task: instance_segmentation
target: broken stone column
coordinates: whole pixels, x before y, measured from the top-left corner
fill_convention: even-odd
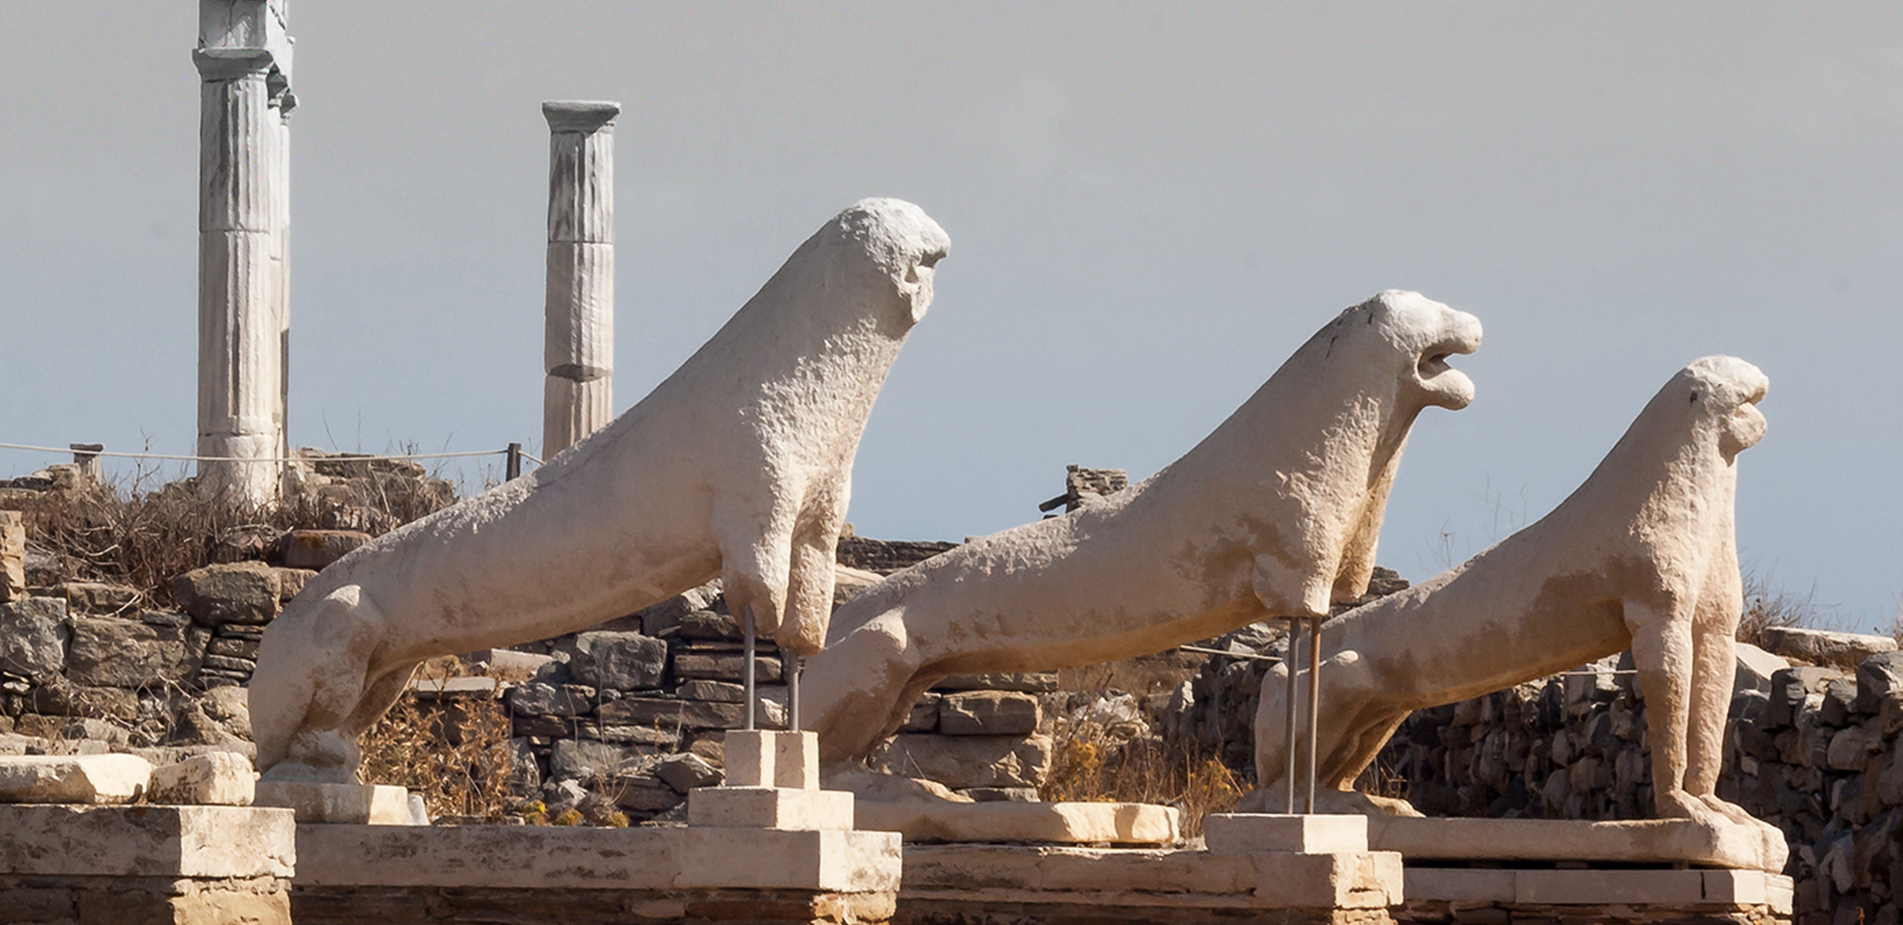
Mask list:
[[[268,504],[277,498],[285,438],[284,421],[286,307],[285,279],[288,160],[286,118],[296,101],[289,91],[291,38],[285,33],[284,0],[201,0],[199,45],[193,58],[201,76],[198,455],[217,458],[199,462],[200,489],[239,503]]]
[[[613,190],[612,125],[620,106],[614,102],[548,101],[542,107],[551,131],[547,254],[546,259],[544,457],[550,457],[608,423],[612,417],[613,289]]]

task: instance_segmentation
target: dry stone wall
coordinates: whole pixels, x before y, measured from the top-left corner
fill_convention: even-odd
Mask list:
[[[534,674],[504,694],[513,727],[518,779],[529,789],[539,791],[551,813],[574,807],[593,819],[616,810],[635,820],[677,817],[691,788],[719,782],[724,732],[744,725],[742,633],[714,582],[592,631],[476,656],[477,660],[522,665]],[[917,704],[897,737],[874,758],[882,769],[931,779],[978,800],[1033,799],[1049,768],[1052,748],[1048,699],[1058,687],[1055,673],[957,676],[943,680]],[[874,573],[894,571],[955,545],[851,539],[841,544],[840,564]],[[786,727],[786,665],[777,647],[762,639],[756,651],[756,678],[763,701],[761,728]]]

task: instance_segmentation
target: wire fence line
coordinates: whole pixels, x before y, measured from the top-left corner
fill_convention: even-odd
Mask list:
[[[493,456],[506,456],[512,453],[510,449],[432,453],[387,454],[342,454],[334,456],[244,457],[113,452],[74,446],[64,448],[12,443],[0,443],[0,448],[17,450],[104,457],[182,461],[279,462],[347,461],[358,462]],[[521,455],[540,464],[540,460],[529,454],[516,450]]]
[[[105,451],[102,444],[69,444],[66,448],[17,443],[0,442],[0,449],[56,454],[72,454],[73,461],[99,478],[98,459],[102,457],[189,462],[276,463],[360,462],[431,460],[499,456],[504,458],[505,478],[512,479],[522,475],[522,461],[526,459],[538,467],[544,464],[543,460],[524,451],[520,443],[512,443],[503,449],[489,450],[425,453],[381,454],[361,454],[347,453],[320,456],[252,457],[212,456],[142,452],[135,453]]]

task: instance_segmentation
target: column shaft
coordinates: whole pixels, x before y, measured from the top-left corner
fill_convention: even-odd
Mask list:
[[[201,96],[198,455],[257,459],[261,462],[200,462],[200,488],[241,503],[266,504],[276,499],[280,464],[265,461],[279,456],[283,441],[283,353],[281,313],[284,249],[278,221],[282,214],[281,162],[284,156],[280,113],[272,105],[266,78],[273,59],[262,51],[199,52],[197,59],[203,80]]]
[[[608,423],[612,416],[613,298],[613,192],[612,121],[619,109],[615,103],[549,102],[542,107],[551,129],[545,315],[544,456],[553,455]]]

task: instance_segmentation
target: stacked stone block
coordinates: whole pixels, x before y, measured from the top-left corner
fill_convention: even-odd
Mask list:
[[[1055,713],[1058,675],[1052,673],[956,675],[939,682],[916,704],[896,737],[873,754],[873,767],[884,772],[931,779],[978,801],[1037,800],[1037,789],[1049,772],[1053,747],[1051,719]]]
[[[689,789],[719,782],[725,732],[745,726],[741,631],[713,583],[592,631],[521,647],[543,649],[550,657],[528,681],[512,686],[504,696],[515,734],[511,752],[518,757],[517,781],[538,787],[550,811],[575,806],[600,810],[610,803],[633,820],[677,817]],[[875,758],[881,768],[934,780],[979,800],[1031,799],[1048,770],[1051,752],[1049,710],[1042,700],[1056,690],[1056,674],[956,676],[945,680],[922,699],[898,737]],[[785,729],[787,718],[783,659],[773,643],[762,640],[756,650],[756,680],[763,704],[755,722],[763,729]]]

